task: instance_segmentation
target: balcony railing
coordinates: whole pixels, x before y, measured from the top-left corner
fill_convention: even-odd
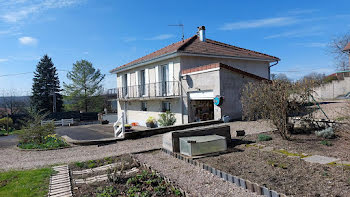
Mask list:
[[[164,82],[152,83],[141,85],[137,85],[118,88],[115,89],[110,91],[111,92],[109,93],[116,94],[118,99],[140,98],[147,98],[166,97],[170,97],[179,96],[180,94],[180,83],[177,81],[166,81]]]

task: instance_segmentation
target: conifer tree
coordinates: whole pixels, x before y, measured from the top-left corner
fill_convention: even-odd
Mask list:
[[[102,82],[105,77],[105,75],[101,73],[99,69],[94,68],[91,62],[85,60],[81,60],[73,64],[73,69],[67,74],[67,78],[72,82],[69,84],[64,83],[64,89],[67,96],[67,100],[71,103],[72,109],[78,109],[87,112],[101,111],[103,108],[103,99],[101,95],[103,89],[102,86]]]
[[[37,65],[36,71],[34,73],[31,101],[32,105],[37,111],[50,112],[54,112],[54,103],[56,103],[56,112],[62,111],[63,102],[62,98],[59,80],[58,76],[57,71],[51,59],[48,55],[44,55],[41,59]]]

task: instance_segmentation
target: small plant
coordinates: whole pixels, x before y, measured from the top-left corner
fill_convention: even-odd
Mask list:
[[[80,168],[83,168],[84,167],[84,163],[78,162],[76,162],[75,165]]]
[[[315,131],[316,136],[325,138],[327,139],[331,139],[335,137],[334,129],[332,127],[328,127],[328,128],[318,131]]]
[[[115,187],[111,186],[107,186],[103,188],[101,187],[100,187],[96,190],[98,190],[98,192],[96,196],[99,197],[113,197],[118,195],[119,193],[117,189]]]
[[[258,140],[261,141],[268,141],[272,140],[272,137],[268,135],[264,134],[259,134],[258,136]]]
[[[333,146],[333,145],[330,141],[324,140],[320,142],[322,143],[320,144],[327,146]]]
[[[176,121],[175,114],[170,112],[171,111],[168,111],[159,115],[160,117],[158,121],[161,127],[162,126],[169,126],[174,125]]]
[[[146,123],[147,127],[152,128],[154,128],[156,125],[156,121],[154,117],[151,116],[147,118]]]

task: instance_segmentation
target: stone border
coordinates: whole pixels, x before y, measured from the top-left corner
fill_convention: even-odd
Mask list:
[[[53,175],[50,177],[50,181],[49,188],[48,197],[72,197],[73,195],[72,191],[71,184],[69,169],[68,165],[62,165],[60,166],[56,166],[52,168],[54,170],[58,172],[58,173]]]
[[[208,165],[183,156],[178,153],[175,153],[168,150],[162,148],[161,150],[165,153],[171,156],[184,161],[190,164],[200,167],[200,168],[205,170],[220,178],[224,179],[224,180],[235,184],[239,187],[241,187],[250,191],[250,192],[254,192],[259,195],[264,195],[268,197],[286,197],[286,195],[284,194],[279,193],[273,190],[271,190],[263,186],[261,186],[256,183],[254,183],[244,179],[219,170],[212,167]]]
[[[68,148],[72,148],[72,147],[71,145],[64,147],[55,148],[51,149],[22,149],[16,145],[15,148],[16,149],[20,151],[44,151],[59,150]]]

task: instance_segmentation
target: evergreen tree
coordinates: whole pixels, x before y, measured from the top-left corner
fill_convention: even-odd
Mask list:
[[[84,110],[85,112],[94,111],[101,111],[103,108],[103,98],[100,96],[102,92],[102,85],[101,83],[105,76],[105,75],[101,73],[99,69],[96,70],[93,66],[91,62],[85,60],[81,60],[76,62],[73,66],[73,70],[67,74],[67,78],[71,80],[71,84],[64,83],[64,87],[67,98],[73,107],[71,108],[75,109]]]
[[[60,93],[61,90],[58,76],[57,71],[52,62],[51,58],[46,55],[45,54],[37,65],[36,71],[34,73],[31,101],[32,105],[36,110],[46,112],[53,112],[54,106],[54,97],[56,101],[56,112],[62,111],[63,103],[62,95]],[[54,96],[54,92],[55,94],[57,96]]]

